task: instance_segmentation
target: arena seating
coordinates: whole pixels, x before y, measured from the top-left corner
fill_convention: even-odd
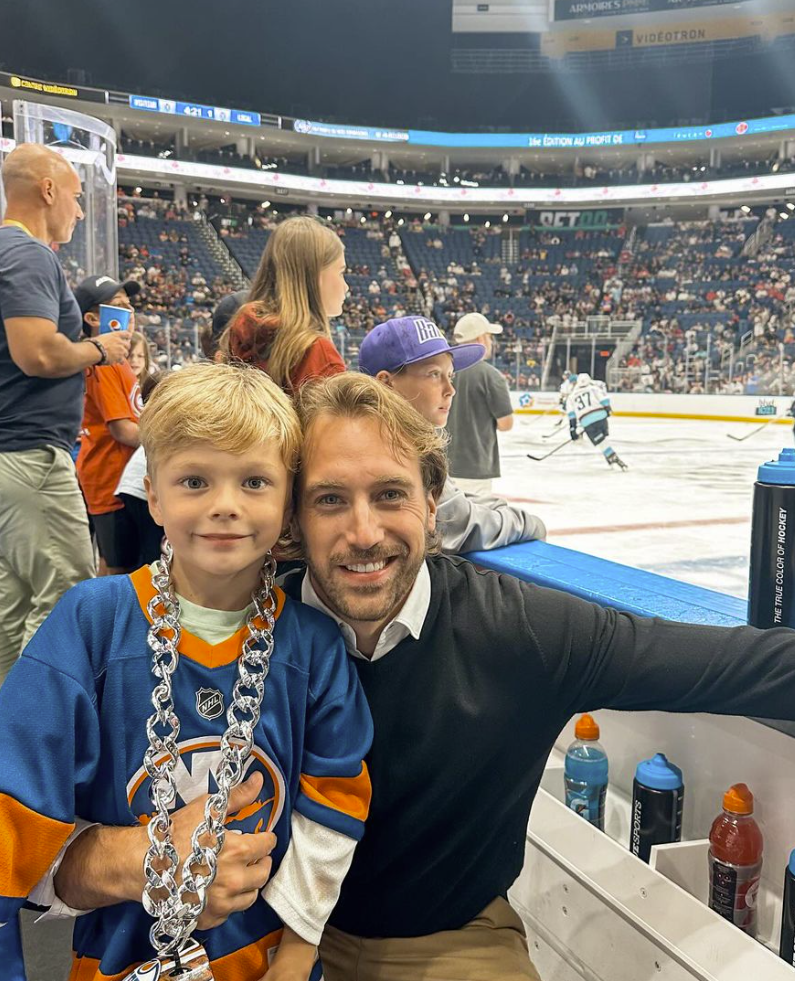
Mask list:
[[[180,208],[172,202],[140,198],[136,199],[124,198],[119,201],[119,220],[120,277],[138,279],[145,287],[135,302],[137,326],[149,336],[154,346],[154,359],[161,365],[188,362],[199,358],[198,331],[210,318],[212,310],[219,298],[234,288],[200,232],[200,225],[189,211]]]
[[[341,317],[335,323],[335,341],[350,365],[356,367],[360,340],[373,325],[390,317],[419,312],[432,317],[448,332],[465,312],[477,310],[504,326],[493,360],[515,387],[539,388],[545,349],[554,324],[601,314],[620,320],[641,320],[644,328],[635,348],[625,355],[613,384],[621,390],[695,392],[765,392],[791,384],[795,359],[795,218],[790,223],[771,210],[764,216],[733,220],[654,224],[636,229],[630,254],[623,251],[628,240],[625,227],[600,230],[511,228],[502,225],[443,228],[416,220],[398,225],[394,219],[335,219],[333,225],[345,243],[350,293]],[[152,335],[160,363],[191,360],[197,356],[197,331],[208,320],[215,301],[233,286],[209,248],[193,212],[165,200],[138,198],[119,199],[121,273],[147,283],[138,304],[140,325]],[[250,279],[255,273],[271,230],[284,216],[259,206],[226,202],[234,223],[213,219],[224,245]],[[71,282],[79,280],[79,228],[72,244],[60,253]]]
[[[617,308],[626,316],[641,316],[645,331],[635,351],[628,356],[625,367],[641,369],[626,373],[621,386],[631,390],[700,392],[708,385],[710,391],[751,392],[769,390],[777,384],[783,365],[785,385],[790,374],[795,347],[791,308],[795,298],[795,227],[771,211],[762,222],[755,219],[725,222],[704,222],[648,226],[634,259],[617,289]],[[754,254],[741,254],[746,243],[753,234],[757,238],[749,243]]]

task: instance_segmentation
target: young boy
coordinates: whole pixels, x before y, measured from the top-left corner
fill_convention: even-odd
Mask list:
[[[485,356],[485,347],[478,343],[465,343],[451,347],[435,323],[421,317],[413,316],[389,320],[376,326],[362,341],[359,356],[360,369],[396,390],[423,416],[436,427],[445,427],[455,392],[453,375],[478,363]],[[546,537],[546,528],[540,519],[498,497],[472,497],[465,494],[449,477],[438,502],[437,525],[442,535],[442,551],[451,554],[493,549],[507,545]]]
[[[240,764],[247,784],[263,782],[254,800],[226,818],[228,853],[276,833],[268,886],[266,850],[255,850],[241,872],[252,879],[237,909],[224,923],[197,932],[216,977],[253,981],[315,981],[322,975],[315,950],[360,836],[369,805],[370,781],[363,760],[373,738],[370,714],[336,626],[329,619],[289,599],[273,584],[270,552],[285,528],[300,440],[299,423],[288,397],[260,370],[203,363],[172,374],[155,389],[141,417],[141,436],[148,460],[147,488],[152,515],[164,528],[170,545],[162,561],[131,574],[82,582],[65,595],[27,647],[0,692],[0,952],[4,981],[24,980],[16,914],[74,831],[76,816],[98,824],[143,826],[130,832],[130,847],[140,850],[141,876],[133,895],[144,893],[143,867],[150,833],[162,841],[158,816],[195,801],[196,825],[202,817],[201,797],[217,791],[224,736],[231,719],[254,721],[251,748]],[[153,955],[148,933],[153,921],[140,903],[126,902],[81,916],[75,923],[73,981],[117,980]],[[266,610],[275,618],[269,670],[250,661],[269,648]],[[146,726],[156,700],[165,713],[151,739]],[[181,865],[188,857],[187,835],[173,827]],[[176,793],[170,799],[162,768],[171,759]],[[164,677],[176,661],[169,687],[178,726],[170,715]],[[152,766],[164,791],[150,800]],[[242,707],[235,682],[248,670]],[[258,709],[257,676],[264,677],[264,692]],[[168,641],[176,642],[180,657],[172,659]]]

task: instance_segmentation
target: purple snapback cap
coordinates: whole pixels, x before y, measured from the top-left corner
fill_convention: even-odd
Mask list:
[[[450,353],[456,372],[465,369],[479,362],[485,355],[485,347],[477,343],[462,344],[451,347],[443,334],[435,323],[426,318],[416,316],[389,320],[376,326],[364,339],[360,347],[359,358],[359,369],[372,376],[383,370],[394,372],[406,365],[415,363],[443,353]]]

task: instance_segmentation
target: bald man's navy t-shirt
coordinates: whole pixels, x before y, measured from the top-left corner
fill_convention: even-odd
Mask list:
[[[80,340],[83,316],[53,250],[15,225],[0,226],[0,452],[11,452],[54,446],[70,451],[76,440],[82,420],[84,393],[84,379],[82,370],[66,378],[40,378],[27,376],[11,358],[5,326],[5,319],[30,317],[48,319],[71,341]]]

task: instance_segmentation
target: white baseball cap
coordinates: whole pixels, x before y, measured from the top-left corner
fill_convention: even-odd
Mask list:
[[[501,325],[489,322],[483,314],[474,312],[465,315],[456,322],[453,334],[454,340],[458,343],[469,342],[485,334],[500,334],[504,331]]]

